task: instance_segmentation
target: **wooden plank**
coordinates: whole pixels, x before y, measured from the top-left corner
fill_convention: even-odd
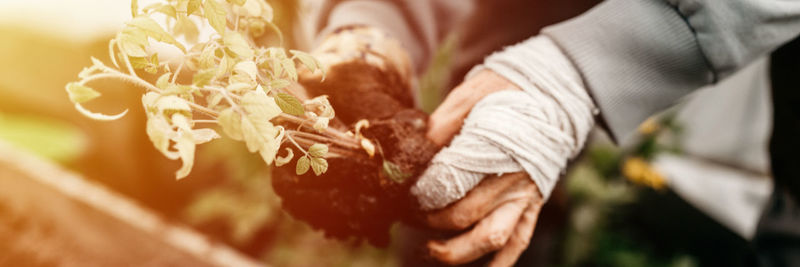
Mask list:
[[[210,242],[203,236],[187,227],[168,223],[153,213],[122,196],[83,179],[79,176],[0,142],[0,266],[226,266],[263,266],[256,261],[222,244]]]

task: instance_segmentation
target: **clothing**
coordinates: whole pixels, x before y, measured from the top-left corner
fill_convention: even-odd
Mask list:
[[[680,98],[696,89],[725,77],[760,55],[767,53],[794,38],[800,31],[800,1],[742,0],[609,0],[594,7],[591,11],[573,19],[547,28],[542,33],[553,38],[578,67],[598,106],[607,128],[618,141],[625,141],[645,118],[673,104]],[[330,8],[326,27],[330,29],[354,23],[378,26],[397,37],[409,50],[418,72],[422,71],[437,42],[448,32],[468,32],[458,25],[479,29],[470,30],[485,33],[485,39],[496,42],[515,38],[527,30],[518,25],[484,30],[471,22],[488,22],[475,17],[511,2],[528,3],[515,6],[532,14],[528,20],[545,10],[555,14],[544,20],[566,19],[571,13],[566,8],[578,12],[595,1],[562,1],[542,9],[536,9],[537,1],[459,1],[461,7],[457,7],[450,1],[371,1],[357,0],[343,2]],[[488,51],[458,54],[475,64],[475,55],[485,56]],[[491,12],[494,18],[509,21],[507,12],[516,12],[506,9],[505,12]]]

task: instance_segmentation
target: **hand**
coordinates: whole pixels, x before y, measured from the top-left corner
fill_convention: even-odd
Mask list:
[[[526,248],[533,233],[539,212],[544,201],[535,183],[523,171],[501,176],[491,176],[482,180],[478,185],[467,193],[465,197],[445,208],[427,214],[426,221],[430,227],[438,229],[464,231],[474,225],[472,229],[448,240],[428,242],[428,248],[434,258],[448,264],[461,264],[470,262],[490,253],[497,252],[490,266],[511,266]],[[470,78],[452,91],[444,102],[430,117],[429,124],[428,138],[440,145],[447,144],[461,128],[463,122],[475,104],[489,94],[504,90],[521,90],[516,85],[490,70],[483,70]],[[447,203],[455,200],[439,195]]]
[[[474,225],[476,226],[468,231],[448,240],[440,241],[429,241],[427,246],[432,256],[442,262],[453,265],[471,262],[489,253],[496,252],[489,266],[512,266],[528,246],[529,242],[532,237],[539,213],[544,201],[536,186],[526,174],[520,173],[514,173],[501,176],[495,176],[484,179],[480,184],[469,192],[467,196],[445,209],[434,211],[427,215],[426,222],[432,227],[444,230],[456,230],[463,231]]]

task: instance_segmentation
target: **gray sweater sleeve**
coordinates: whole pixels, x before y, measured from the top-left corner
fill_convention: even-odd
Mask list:
[[[694,90],[728,76],[760,55],[767,53],[800,34],[800,1],[758,0],[608,0],[582,15],[570,20],[544,29],[543,33],[553,39],[571,59],[580,72],[601,112],[607,126],[613,136],[620,141],[627,139],[640,123],[649,116],[675,103],[678,99]]]

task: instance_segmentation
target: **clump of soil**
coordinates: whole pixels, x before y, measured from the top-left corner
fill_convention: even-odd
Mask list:
[[[320,176],[309,173],[298,176],[294,172],[295,161],[273,171],[273,187],[282,200],[283,208],[296,218],[306,221],[313,227],[324,231],[327,236],[343,239],[365,239],[374,245],[385,246],[389,241],[389,229],[395,221],[410,221],[418,214],[418,205],[408,191],[439,148],[425,137],[427,114],[413,108],[413,101],[407,82],[402,80],[393,70],[382,70],[357,61],[334,66],[328,71],[326,81],[300,80],[312,96],[328,94],[338,119],[345,124],[351,126],[358,120],[367,119],[371,126],[362,130],[363,135],[373,141],[379,151],[371,158],[364,152],[360,156],[344,158],[330,158],[328,172]]]

